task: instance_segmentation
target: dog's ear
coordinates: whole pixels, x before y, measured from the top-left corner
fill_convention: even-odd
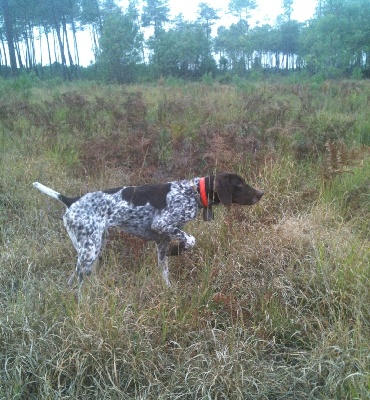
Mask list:
[[[221,203],[226,206],[230,206],[232,202],[232,197],[230,183],[230,174],[226,173],[220,173],[216,175],[214,187],[217,194]]]

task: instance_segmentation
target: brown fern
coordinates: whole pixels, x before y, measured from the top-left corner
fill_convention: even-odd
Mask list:
[[[323,174],[325,178],[330,179],[338,175],[351,171],[350,167],[354,165],[355,162],[358,158],[358,151],[350,148],[345,144],[343,142],[337,143],[329,139],[325,144],[326,154],[325,152],[324,167],[324,172]]]

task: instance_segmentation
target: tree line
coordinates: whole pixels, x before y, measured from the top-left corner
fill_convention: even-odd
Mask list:
[[[212,26],[221,18],[218,10],[203,2],[199,3],[196,18],[192,21],[186,20],[181,14],[170,21],[170,9],[166,0],[131,0],[126,9],[120,8],[114,0],[0,0],[0,75],[5,76],[16,76],[22,71],[33,72],[39,76],[61,76],[65,79],[74,79],[82,76],[119,82],[129,82],[168,76],[197,79],[205,75],[244,76],[253,73],[285,73],[296,70],[305,71],[309,74],[321,74],[326,77],[351,76],[370,76],[370,0],[317,0],[315,16],[306,22],[298,22],[292,18],[294,0],[282,0],[283,11],[274,25],[257,23],[253,28],[250,23],[251,13],[257,6],[256,0],[229,0],[228,9],[237,21],[228,26],[220,26],[212,36]],[[89,67],[82,68],[80,64],[80,51],[88,45],[93,49],[94,60]],[[89,43],[78,40],[79,33],[82,29],[89,34]]]

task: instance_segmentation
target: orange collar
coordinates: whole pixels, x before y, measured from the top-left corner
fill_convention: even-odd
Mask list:
[[[205,177],[201,177],[203,178],[200,178],[199,183],[200,197],[202,204],[204,207],[208,207],[208,199],[206,191]]]

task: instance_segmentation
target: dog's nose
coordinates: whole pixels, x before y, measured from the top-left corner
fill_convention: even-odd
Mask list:
[[[258,202],[264,194],[264,192],[256,189],[256,192],[254,198],[254,202],[253,202],[254,204]]]

